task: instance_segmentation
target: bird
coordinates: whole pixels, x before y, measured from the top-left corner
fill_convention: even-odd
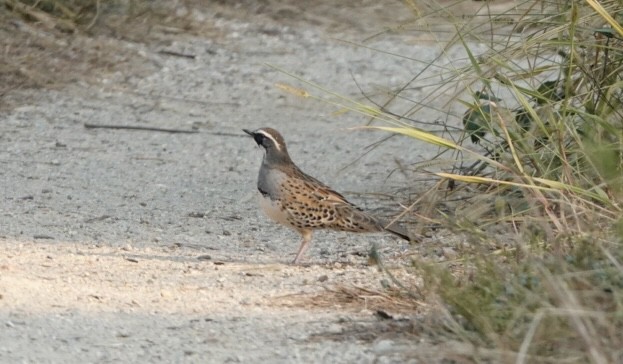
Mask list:
[[[257,187],[260,193],[260,205],[266,215],[276,222],[297,231],[303,237],[292,264],[298,264],[311,243],[313,230],[324,229],[361,233],[386,231],[406,240],[411,241],[407,231],[398,226],[388,226],[381,220],[365,212],[350,202],[341,194],[337,192],[315,178],[303,172],[293,161],[288,152],[284,138],[276,129],[265,127],[253,131],[242,129],[265,151],[257,180]]]

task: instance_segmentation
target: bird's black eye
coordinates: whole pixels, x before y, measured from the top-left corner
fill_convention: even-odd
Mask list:
[[[258,145],[263,145],[263,142],[265,138],[262,134],[258,133],[257,133],[253,135],[254,139]]]

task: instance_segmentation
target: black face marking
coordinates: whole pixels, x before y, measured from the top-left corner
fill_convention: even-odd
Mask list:
[[[253,134],[253,136],[256,143],[260,146],[262,146],[264,142],[265,137],[264,136],[264,135],[257,133]]]
[[[259,187],[258,188],[258,189],[262,196],[266,197],[268,196],[268,192]]]

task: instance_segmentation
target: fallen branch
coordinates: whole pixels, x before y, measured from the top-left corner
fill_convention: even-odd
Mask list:
[[[94,129],[98,128],[103,129],[115,129],[136,130],[151,131],[173,133],[198,133],[198,130],[187,130],[175,129],[163,128],[140,126],[114,125],[105,125],[107,124],[101,125],[84,123],[84,127],[88,129]]]
[[[187,54],[174,51],[166,50],[160,50],[158,53],[166,55],[179,57],[184,58],[192,59],[196,59],[196,55],[192,54]]]

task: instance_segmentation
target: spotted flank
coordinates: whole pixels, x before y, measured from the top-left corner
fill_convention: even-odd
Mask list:
[[[281,186],[282,194],[280,198],[283,208],[288,212],[288,224],[298,229],[315,229],[319,228],[355,232],[375,232],[383,230],[376,219],[362,212],[355,206],[346,200],[343,196],[321,184],[316,184],[295,177],[302,177],[300,173],[295,173],[292,178],[285,180]]]

